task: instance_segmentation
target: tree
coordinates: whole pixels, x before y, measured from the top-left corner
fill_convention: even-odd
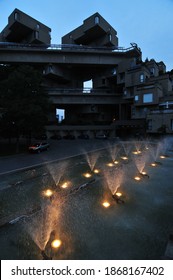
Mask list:
[[[49,102],[47,92],[46,94],[41,85],[42,81],[42,76],[41,72],[28,65],[24,65],[16,67],[10,67],[4,66],[6,69],[6,75],[4,74],[3,78],[0,82],[0,107],[3,111],[1,119],[1,127],[2,133],[8,135],[8,137],[16,137],[18,144],[20,135],[30,136],[30,139],[32,135],[37,134],[42,132],[47,122],[47,118],[49,107]]]

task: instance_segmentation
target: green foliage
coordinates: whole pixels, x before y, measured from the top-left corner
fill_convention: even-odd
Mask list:
[[[49,106],[48,96],[43,90],[41,86],[42,78],[42,73],[30,66],[26,65],[23,65],[18,67],[9,67],[5,66],[0,68],[0,74],[2,73],[1,77],[4,76],[0,80],[0,106],[2,112],[1,121],[1,130],[4,135],[10,137],[14,136],[18,138],[21,135],[25,135],[30,136],[33,134],[43,131],[44,127],[47,122],[47,117]]]

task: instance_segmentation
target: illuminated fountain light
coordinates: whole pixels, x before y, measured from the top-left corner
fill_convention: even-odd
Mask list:
[[[122,198],[122,193],[120,192],[115,192],[112,196],[112,197],[116,202],[116,203],[120,204],[124,204],[124,200]]]
[[[118,160],[114,160],[114,164],[117,165],[119,164],[119,161]]]
[[[117,192],[114,194],[118,197],[121,197],[122,195],[122,193],[121,192]]]
[[[84,173],[83,175],[85,178],[89,178],[93,175],[91,173],[87,172],[88,173]]]
[[[126,160],[124,161],[128,160],[128,157],[127,156],[122,156],[121,159]]]
[[[96,174],[100,173],[100,170],[99,169],[95,169],[92,171]]]
[[[114,163],[110,162],[111,163],[107,163],[108,168],[109,167],[113,167],[114,165]]]
[[[143,152],[140,150],[135,151],[131,152],[135,155],[139,155]]]
[[[43,191],[43,195],[46,197],[51,197],[53,195],[53,191],[50,189],[46,189],[48,190]]]
[[[149,176],[146,171],[141,171],[140,174],[141,176],[149,178]]]
[[[135,175],[134,180],[139,181],[141,180],[141,177],[140,176],[136,176]]]
[[[62,242],[62,241],[58,239],[54,239],[51,243],[51,247],[55,249],[57,249],[61,246]]]
[[[67,181],[63,183],[60,187],[64,189],[68,188],[70,186],[70,182],[68,181]]]
[[[150,164],[150,166],[155,167],[157,166],[156,162],[154,162]]]
[[[108,208],[110,207],[110,203],[107,201],[105,201],[102,203],[103,207]]]
[[[165,159],[167,157],[163,155],[160,155],[161,160],[162,159]]]

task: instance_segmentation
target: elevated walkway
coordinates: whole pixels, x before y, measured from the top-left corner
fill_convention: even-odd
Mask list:
[[[139,57],[140,53],[140,49],[136,47],[125,48],[119,47],[94,47],[74,45],[43,45],[22,44],[6,42],[0,42],[0,63],[31,63],[47,64],[51,63],[78,65],[111,65],[115,66],[117,64],[121,61],[129,56],[134,56]]]

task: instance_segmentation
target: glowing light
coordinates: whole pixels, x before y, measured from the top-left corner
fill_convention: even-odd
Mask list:
[[[96,174],[100,173],[100,170],[96,169],[95,169],[92,171]]]
[[[138,176],[136,176],[133,178],[137,181],[140,181],[142,179]]]
[[[112,163],[108,163],[107,166],[112,167],[115,165]]]
[[[56,249],[60,247],[62,243],[61,240],[57,239],[53,240],[51,243],[51,247]]]
[[[160,158],[162,159],[167,158],[163,155],[161,155]]]
[[[114,193],[117,195],[115,196],[121,197],[123,195],[121,194],[123,193],[119,192]]]
[[[89,178],[92,176],[90,173],[87,173],[83,174],[84,177]]]
[[[51,197],[53,195],[53,191],[50,189],[48,189],[44,191],[43,194],[43,195],[47,197]]]
[[[64,189],[68,187],[69,187],[69,182],[64,182],[61,186],[61,188],[65,188]]]
[[[114,164],[118,164],[119,163],[116,159],[114,162]]]
[[[143,153],[139,150],[135,151],[133,151],[133,154],[137,155]]]
[[[156,163],[151,163],[152,168],[153,167],[156,167]]]
[[[142,175],[146,175],[147,173],[144,171],[141,172]]]
[[[110,207],[110,203],[106,201],[101,204],[106,208]]]
[[[122,156],[121,159],[126,160],[128,160],[128,157],[124,156]]]

